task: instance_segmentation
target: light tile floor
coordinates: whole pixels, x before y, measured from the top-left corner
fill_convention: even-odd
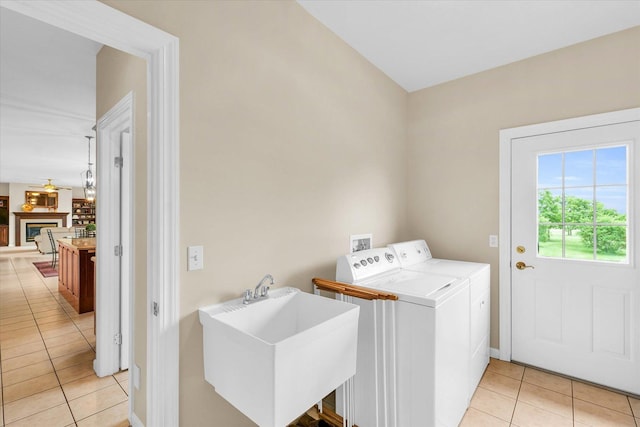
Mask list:
[[[472,399],[471,405],[461,423],[461,427],[506,427],[510,426],[527,427],[615,427],[621,426],[640,427],[640,400],[621,394],[528,367],[501,361],[496,359],[492,359]]]
[[[93,313],[78,315],[57,291],[57,277],[43,278],[31,263],[51,259],[36,252],[18,250],[0,250],[0,390],[0,426],[60,427],[73,426],[128,426],[127,371],[104,378],[95,377],[91,363],[95,357],[95,336],[93,332]],[[640,426],[640,400],[527,367],[492,359],[461,424],[462,427],[508,426],[527,427]]]
[[[43,278],[33,265],[34,261],[51,260],[51,255],[41,255],[35,250],[28,251],[18,248],[3,248],[0,252],[0,390],[0,426],[60,427],[73,426],[85,427],[94,426],[128,426],[128,375],[126,371],[108,377],[97,378],[92,367],[95,352],[94,317],[93,312],[79,315],[57,291],[57,277]]]

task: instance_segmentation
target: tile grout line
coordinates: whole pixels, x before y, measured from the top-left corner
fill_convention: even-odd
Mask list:
[[[578,400],[582,402],[596,406],[600,408],[606,409],[613,412],[626,416],[630,416],[633,418],[635,418],[632,411],[631,415],[614,408],[608,407],[596,402],[595,402],[574,397],[573,396],[572,400]],[[621,393],[615,393],[617,394],[627,398],[627,399],[630,397]],[[601,390],[605,390],[607,389],[603,389]],[[578,382],[580,381],[575,381]]]
[[[6,425],[5,424],[5,412],[4,408],[5,404],[4,395],[4,383],[2,380],[4,374],[4,370],[2,370],[0,365],[0,394],[2,409],[2,426]],[[20,281],[13,265],[12,259],[8,259],[8,263],[11,267],[13,274],[18,282]],[[2,350],[0,345],[0,364],[2,359]],[[22,291],[22,287],[20,284],[20,288]],[[26,300],[26,295],[25,298]]]
[[[35,317],[31,303],[25,291],[22,281],[12,260],[12,267],[23,295],[31,313],[32,318],[40,335],[40,337],[45,347],[46,352],[61,390],[65,399],[65,404],[69,410],[73,420],[73,425],[77,426],[78,422],[116,406],[122,402],[116,404],[92,414],[88,415],[81,420],[77,420],[75,415],[71,409],[67,396],[62,385],[58,374],[58,370],[53,363],[50,352],[41,330],[38,321]],[[92,351],[95,352],[95,348],[87,338],[83,331],[79,326],[80,318],[74,319],[63,304],[66,300],[61,301],[53,292],[45,281],[39,276],[40,280],[45,287],[49,294],[63,311],[66,316],[73,324],[77,332],[79,332]],[[110,375],[125,395],[129,399],[128,394],[114,375]],[[30,414],[25,417],[19,418],[22,419],[43,412],[52,408],[49,408]],[[56,407],[63,404],[53,406]],[[4,415],[3,422],[4,424]]]
[[[25,301],[28,307],[37,329],[41,340],[46,350],[46,345],[41,334],[36,321],[30,304],[27,296],[24,290],[23,284],[15,266],[14,259],[10,257],[9,262],[18,282]],[[4,391],[4,381],[2,384],[3,400],[2,399],[3,410],[3,422],[4,424],[6,412],[5,410]],[[26,417],[22,417],[11,422],[18,421]],[[19,399],[15,401],[22,400]],[[34,414],[30,414],[29,416]],[[4,371],[1,372],[4,373]]]
[[[43,340],[45,346],[45,350],[48,356],[61,391],[65,400],[65,404],[66,404],[73,421],[73,425],[77,426],[77,421],[74,413],[73,412],[66,394],[61,382],[60,378],[58,374],[58,370],[53,363],[53,359],[50,354],[49,349],[40,329],[40,325],[34,316],[37,326]],[[75,327],[79,330],[79,329],[67,311],[56,296],[53,293],[49,287],[48,284],[43,282],[45,287],[49,293],[54,299],[58,305],[64,312],[68,319],[72,322]],[[86,339],[81,332],[82,337]]]
[[[510,426],[513,425],[513,421],[518,403],[522,386],[524,377],[524,374],[526,370],[526,366],[522,371],[522,375],[520,379],[520,383],[518,388],[518,392],[516,395],[514,407],[512,412],[511,417],[509,422]]]
[[[559,374],[524,365],[518,365],[522,366],[526,369],[533,369],[547,374],[557,376],[569,380],[571,385],[571,389],[572,409],[574,406],[574,400],[579,400],[614,412],[620,414],[627,416],[631,416],[637,424],[634,413],[629,400],[631,396],[621,391],[612,390],[602,386]],[[599,403],[586,400],[575,397],[573,389],[574,382],[582,384],[625,397],[629,403],[631,411],[631,414],[623,412],[617,409],[606,406]],[[528,382],[522,379],[521,383],[527,382],[525,383],[553,392],[563,394],[562,392],[540,385]],[[493,373],[508,378],[514,379],[514,378],[504,374],[494,371],[490,371]],[[505,396],[502,393],[497,393]],[[640,427],[640,425],[636,426]]]
[[[502,421],[509,422],[493,414],[481,409],[473,407],[472,407],[470,403],[465,412],[472,408],[477,411],[485,414]],[[480,388],[487,391],[498,394],[499,395],[505,397],[509,397],[507,396],[502,394],[494,391],[485,387],[479,385],[476,387],[476,391]],[[474,390],[474,394],[475,396],[475,392]],[[514,407],[515,409],[515,404]]]
[[[625,396],[627,397],[627,401],[631,410],[631,412],[634,422],[636,425],[636,427],[640,427],[638,424],[638,417],[637,419],[632,405],[631,404],[631,397],[629,396]]]
[[[3,372],[4,372],[1,367],[2,355],[2,349],[0,345],[0,404],[2,407],[2,416],[0,420],[2,426],[4,426],[5,425],[4,420],[4,392],[3,394],[4,388],[4,384],[2,381]],[[2,290],[1,286],[0,288],[0,292]]]
[[[48,357],[48,360],[51,365],[54,374],[58,383],[58,386],[63,394],[67,406],[71,414],[75,425],[75,419],[72,412],[65,394],[57,372],[53,364],[52,359],[45,341],[41,331],[40,326],[36,318],[30,303],[29,298],[24,290],[23,283],[14,265],[13,266],[15,271],[23,293],[32,316],[41,339]],[[13,421],[18,421],[25,418],[45,411],[52,408],[48,408],[41,411],[35,412],[19,419]],[[50,294],[51,292],[47,285],[43,283]],[[26,396],[21,399],[23,399],[31,396]],[[55,301],[59,304],[57,300]],[[13,265],[13,258],[12,263]]]
[[[484,376],[488,372],[517,381],[517,379],[507,375],[505,375],[494,370],[489,370],[489,364],[483,374],[480,381],[476,387],[476,391],[474,391],[474,395],[479,388],[496,394],[509,399],[513,399],[515,401],[511,416],[510,421],[507,421],[493,414],[478,408],[473,407],[477,411],[481,412],[502,421],[508,422],[510,426],[517,427],[511,423],[512,421],[518,399],[520,389],[522,385],[522,380],[520,380],[520,385],[518,388],[518,393],[515,398],[511,398],[510,396],[480,385]],[[470,403],[468,409],[472,407]],[[524,370],[523,375],[524,377]]]
[[[91,417],[111,409],[123,403],[128,401],[128,397],[127,400],[120,402],[106,408],[102,409],[99,411],[91,414],[77,421],[76,424],[77,426],[77,422],[80,422],[85,420]]]
[[[21,279],[13,262],[13,258],[11,258],[11,263],[20,286],[34,321],[39,334],[42,341],[54,374],[58,383],[58,386],[63,395],[66,405],[73,420],[73,424],[77,426],[77,423],[74,415],[61,383],[58,373],[50,354],[49,349],[43,336],[38,322],[33,311],[29,298],[26,293]],[[59,301],[53,294],[45,282],[40,278],[46,289],[56,302],[63,310],[65,314],[78,330],[77,326],[71,317]],[[45,411],[54,408],[52,407],[36,412],[32,413],[24,417],[14,420],[14,422]],[[34,395],[38,393],[35,393],[29,396],[25,396],[17,401]],[[4,401],[3,399],[3,422],[4,420]],[[83,336],[86,342],[86,337]],[[61,405],[55,405],[55,407]]]
[[[574,384],[573,380],[570,381],[571,389],[571,395],[572,415],[572,423],[574,427],[575,427],[576,422],[575,417],[576,419],[575,411],[575,407],[574,388]]]

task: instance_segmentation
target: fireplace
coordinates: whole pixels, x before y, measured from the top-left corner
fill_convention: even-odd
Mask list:
[[[27,241],[28,236],[27,225],[35,223],[36,224],[46,224],[48,226],[67,227],[67,222],[68,212],[13,212],[15,219],[15,246],[29,245],[32,244],[33,240]],[[38,231],[35,235],[39,234],[39,229]],[[41,229],[44,225],[40,225]]]
[[[48,227],[58,227],[58,222],[48,223],[34,222],[30,222],[25,224],[26,228],[26,232],[25,237],[26,242],[34,242],[36,236],[40,234],[41,228]]]

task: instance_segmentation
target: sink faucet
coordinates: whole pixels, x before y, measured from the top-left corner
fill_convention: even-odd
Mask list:
[[[243,304],[249,304],[256,301],[267,298],[270,287],[264,285],[265,280],[269,279],[270,285],[274,285],[274,279],[272,275],[266,274],[260,281],[255,288],[253,292],[248,288],[244,293]]]
[[[254,291],[253,297],[256,298],[266,296],[268,292],[269,288],[269,286],[263,286],[264,281],[268,279],[270,280],[270,285],[274,285],[274,280],[272,276],[273,275],[268,274],[263,277],[255,288]],[[262,290],[259,289],[262,287]]]

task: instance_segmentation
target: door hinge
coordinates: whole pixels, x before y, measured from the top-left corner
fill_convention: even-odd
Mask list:
[[[123,344],[122,343],[122,335],[119,333],[118,333],[114,335],[114,344],[119,345]]]
[[[122,254],[123,250],[121,245],[118,245],[114,246],[114,255],[117,256],[122,256]]]
[[[153,314],[154,316],[158,316],[159,310],[159,306],[157,302],[153,302]]]
[[[119,156],[121,157],[114,157],[114,167],[123,167],[123,157]]]

